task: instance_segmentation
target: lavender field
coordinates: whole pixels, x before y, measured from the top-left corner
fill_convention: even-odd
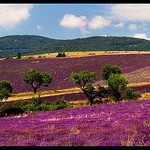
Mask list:
[[[142,101],[123,102],[100,105],[94,106],[90,106],[77,108],[52,111],[36,113],[32,114],[27,114],[16,116],[0,118],[0,146],[150,146],[150,100],[140,100]]]
[[[85,70],[89,70],[97,73],[97,77],[99,81],[101,80],[100,73],[102,65],[109,63],[113,65],[117,65],[122,68],[123,72],[123,76],[124,74],[128,78],[130,83],[137,82],[149,82],[149,80],[148,76],[150,72],[148,67],[150,66],[150,54],[120,54],[118,55],[108,55],[90,56],[86,57],[70,58],[57,58],[35,59],[14,60],[10,60],[0,61],[0,81],[2,80],[6,80],[10,82],[12,84],[13,88],[13,93],[27,92],[28,91],[32,92],[34,90],[28,84],[24,84],[23,81],[23,75],[30,69],[36,69],[37,71],[51,73],[52,75],[52,82],[49,86],[48,88],[44,87],[39,88],[40,91],[47,90],[59,89],[72,88],[76,86],[74,83],[68,81],[72,72],[79,72]],[[141,69],[146,69],[147,67],[147,74],[144,74],[144,77],[139,78],[139,74],[140,75],[142,71]],[[134,78],[133,82],[130,77],[134,77]],[[141,70],[141,72],[135,72],[139,70]],[[130,73],[135,73],[130,75],[129,77]]]

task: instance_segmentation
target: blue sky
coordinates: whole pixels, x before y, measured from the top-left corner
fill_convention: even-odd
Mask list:
[[[24,3],[26,4],[0,4],[0,37],[11,35],[38,35],[56,39],[71,39],[88,37],[95,36],[127,36],[132,37],[143,38],[149,40],[150,38],[150,34],[149,30],[150,24],[150,4],[126,4],[111,4],[97,3],[93,4],[89,3],[85,4],[81,3],[82,4],[72,4],[74,3],[66,4],[47,4],[49,3],[41,4],[30,4]]]

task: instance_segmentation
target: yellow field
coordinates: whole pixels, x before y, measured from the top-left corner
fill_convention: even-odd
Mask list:
[[[80,52],[65,52],[66,56],[65,58],[69,58],[80,57],[92,56],[99,55],[103,55],[118,54],[130,54],[134,53],[138,54],[142,53],[146,54],[150,54],[150,51],[88,51],[82,52],[78,51]],[[28,57],[39,58],[39,57],[42,58],[56,58],[56,57],[58,53],[48,53],[46,54],[31,55],[27,56],[22,56],[22,59],[28,59]],[[3,60],[3,58],[0,59],[1,60]],[[16,58],[15,56],[14,59]],[[62,58],[64,58],[63,56]]]
[[[61,95],[65,94],[78,93],[83,91],[79,88],[71,88],[69,89],[53,90],[44,91],[40,91],[35,94],[32,92],[19,93],[15,94],[11,94],[11,97],[8,98],[7,101],[11,101],[22,100],[29,99],[33,97],[38,97],[36,96],[40,95],[40,97],[45,97],[50,96]],[[143,82],[145,83],[136,83],[128,84],[127,87],[142,86],[146,85],[150,85],[150,83]],[[141,94],[143,95],[142,98],[144,98],[145,94]],[[150,98],[150,93],[149,96]]]
[[[141,53],[146,53],[150,54],[150,52],[148,51],[143,52],[135,51],[88,51],[84,52],[65,52],[66,56],[66,58],[80,57],[91,56],[98,55],[102,55],[117,54],[125,54],[130,53],[128,54],[133,53],[138,53],[136,54]],[[43,58],[56,58],[56,57],[58,53],[51,53],[47,54],[43,54],[35,55],[31,55],[30,57],[38,58],[40,55],[42,59]],[[24,56],[21,58],[25,59],[29,57],[29,56]]]

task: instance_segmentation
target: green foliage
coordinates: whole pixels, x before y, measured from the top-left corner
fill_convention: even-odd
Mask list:
[[[20,114],[24,112],[21,108],[22,107],[20,107],[16,105],[14,104],[16,103],[6,103],[0,107],[0,115],[1,117],[8,116],[12,114],[15,115]]]
[[[11,57],[7,56],[4,60],[12,60],[13,58],[13,56],[9,56]]]
[[[0,80],[0,90],[4,88],[9,92],[11,93],[13,89],[13,88],[10,83],[10,82],[6,80],[2,80],[1,82]]]
[[[71,80],[69,81],[72,81],[77,84],[78,84],[81,89],[88,98],[90,103],[90,105],[92,105],[94,97],[94,87],[92,86],[93,85],[88,83],[93,83],[97,80],[96,75],[96,73],[95,72],[91,72],[88,70],[86,70],[79,73],[76,73],[72,72],[71,75]]]
[[[67,102],[63,99],[59,99],[53,102],[45,102],[45,103],[41,105],[41,110],[43,111],[47,111],[52,110],[50,111],[55,110],[57,110],[67,108]]]
[[[41,106],[41,102],[42,103],[40,99],[40,95],[37,97],[32,97],[30,100],[31,104],[28,104],[23,107],[23,110],[27,112],[30,111],[40,111],[41,109],[40,104]]]
[[[63,53],[57,53],[59,54],[55,57],[66,57],[66,55],[63,51]]]
[[[132,88],[128,88],[127,90],[126,88],[125,95],[125,99],[131,100],[135,100],[141,97],[141,93],[137,91],[135,92],[134,93]]]
[[[9,99],[7,98],[11,96],[10,95],[8,91],[9,90],[7,90],[4,88],[3,87],[0,91],[0,97],[1,103],[4,98],[6,102],[6,99]]]
[[[72,72],[71,75],[71,80],[69,81],[72,81],[77,84],[82,88],[84,88],[84,86],[88,83],[93,83],[97,80],[96,75],[96,73],[95,72],[91,72],[88,70],[86,70],[79,73],[76,73]]]
[[[41,85],[48,87],[48,84],[50,84],[52,80],[52,75],[50,74],[44,73],[46,72],[42,73],[41,73],[35,70],[31,69],[27,72],[27,75],[25,72],[23,79],[24,83],[27,83],[31,85],[34,90],[34,93],[36,93],[37,89],[40,88]]]
[[[21,52],[18,52],[17,55],[17,59],[21,59]]]
[[[107,80],[108,79],[110,75],[114,73],[115,74],[121,74],[122,73],[122,69],[116,65],[114,65],[114,66],[110,64],[106,64],[105,66],[102,66],[101,73],[101,77],[105,80]]]
[[[37,97],[32,97],[30,101],[32,102],[32,105],[36,106],[41,104],[42,103],[40,99],[40,95]]]
[[[1,103],[4,98],[6,99],[4,100],[8,99],[9,96],[10,98],[10,93],[12,92],[13,88],[10,83],[11,82],[5,81],[7,80],[4,80],[0,81],[0,97]]]
[[[95,89],[92,84],[89,84],[85,85],[86,86],[82,89],[86,92],[89,93],[93,93]]]
[[[107,85],[108,83],[108,87],[111,92],[111,97],[116,100],[120,100],[121,96],[121,91],[122,93],[123,89],[124,91],[128,83],[128,79],[127,79],[123,76],[119,74],[111,74],[107,80],[106,81]]]

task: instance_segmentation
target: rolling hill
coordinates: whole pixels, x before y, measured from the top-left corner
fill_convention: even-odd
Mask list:
[[[150,41],[148,40],[141,39],[129,37],[109,37],[97,36],[85,38],[72,39],[66,40],[62,40],[54,39],[46,37],[34,35],[14,35],[10,36],[0,37],[0,58],[2,58],[12,56],[16,56],[18,52],[21,52],[23,56],[27,55],[36,54],[52,53],[63,52],[88,51],[149,51],[150,49]]]

